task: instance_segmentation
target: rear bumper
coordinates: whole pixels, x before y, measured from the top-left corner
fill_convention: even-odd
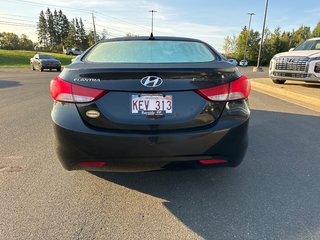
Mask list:
[[[40,66],[44,69],[54,69],[61,68],[61,65],[55,64],[52,64],[48,65],[42,65]]]
[[[72,104],[67,104],[55,103],[52,114],[56,139],[57,156],[65,169],[70,170],[82,169],[89,170],[119,171],[136,170],[151,170],[164,168],[170,164],[176,162],[194,162],[198,164],[198,160],[207,159],[224,159],[228,161],[228,166],[236,166],[240,164],[246,152],[248,141],[247,132],[250,112],[246,100],[227,104],[227,105],[221,117],[213,124],[208,127],[183,131],[151,132],[110,131],[95,129],[84,124],[80,117],[76,107]],[[80,162],[90,162],[93,161],[106,162],[104,167],[84,167],[79,165]]]

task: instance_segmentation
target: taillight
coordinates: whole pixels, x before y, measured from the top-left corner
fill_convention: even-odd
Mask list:
[[[103,167],[105,164],[105,162],[81,162],[80,161],[79,166],[84,167]]]
[[[53,99],[57,101],[63,102],[78,103],[85,103],[90,102],[96,100],[106,93],[106,91],[102,90],[94,89],[81,86],[70,83],[65,81],[59,77],[55,77],[55,78],[51,80],[50,87],[50,93]]]
[[[214,101],[232,101],[245,99],[249,96],[251,88],[250,80],[247,77],[243,76],[238,79],[229,83],[228,83],[210,88],[196,90],[197,93],[209,100]]]
[[[218,164],[227,163],[229,162],[227,160],[219,159],[208,159],[204,160],[199,160],[200,163],[204,165],[214,164]]]

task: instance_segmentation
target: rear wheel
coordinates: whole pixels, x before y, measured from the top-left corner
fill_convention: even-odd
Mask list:
[[[44,68],[42,67],[40,67],[40,71],[43,72],[44,70]]]
[[[56,71],[61,72],[61,67],[56,69],[58,70]]]
[[[272,79],[273,83],[278,84],[283,84],[287,81],[285,80],[273,80]]]
[[[32,63],[31,68],[34,72],[35,70],[34,65]]]

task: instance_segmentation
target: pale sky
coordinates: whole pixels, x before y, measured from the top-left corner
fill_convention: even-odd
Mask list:
[[[249,17],[246,13],[253,12],[256,14],[253,18],[252,27],[256,30],[261,31],[262,25],[265,2],[264,0],[219,0],[201,0],[195,1],[187,0],[183,1],[171,0],[152,0],[148,1],[144,0],[89,0],[85,1],[73,0],[60,0],[50,1],[28,0],[0,0],[0,32],[6,31],[13,32],[19,35],[23,33],[29,36],[33,41],[37,41],[36,28],[36,24],[40,11],[49,7],[52,11],[55,9],[60,9],[65,13],[69,20],[75,17],[82,17],[85,23],[86,29],[92,28],[92,21],[91,12],[94,10],[97,29],[98,32],[102,32],[105,27],[111,37],[116,37],[123,36],[129,32],[141,36],[150,34],[151,15],[148,11],[152,9],[156,10],[154,21],[154,31],[155,35],[181,36],[188,37],[197,38],[207,42],[217,49],[221,51],[225,36],[239,33],[244,25],[248,25]],[[284,30],[291,30],[302,25],[314,27],[320,19],[320,7],[312,7],[319,6],[318,0],[307,0],[308,4],[301,4],[301,1],[293,0],[269,0],[269,5],[267,23],[267,27],[272,30],[279,26]]]

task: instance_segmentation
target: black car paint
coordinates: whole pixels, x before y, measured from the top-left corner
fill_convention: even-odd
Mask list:
[[[218,121],[208,126],[194,130],[163,131],[151,130],[145,133],[123,129],[113,130],[102,130],[98,128],[92,127],[83,122],[74,104],[56,102],[52,114],[56,138],[56,147],[58,156],[65,169],[70,170],[85,169],[90,170],[105,171],[112,170],[117,171],[140,170],[151,170],[165,168],[172,163],[183,162],[192,162],[195,167],[201,167],[197,160],[217,158],[229,160],[228,166],[236,166],[240,164],[245,154],[248,143],[248,137],[247,133],[250,113],[246,100],[228,103],[224,110],[222,115]],[[99,167],[83,168],[77,164],[81,161],[102,161],[107,163],[104,167]]]
[[[224,84],[237,79],[242,75],[236,67],[226,62],[222,56],[211,47],[207,45],[217,57],[217,61],[202,63],[152,64],[114,64],[88,63],[85,59],[88,50],[62,72],[59,76],[66,81],[82,86],[111,91],[96,101],[86,104],[79,104],[55,102],[52,112],[52,117],[55,129],[58,156],[62,164],[66,169],[115,170],[143,169],[164,168],[174,162],[194,162],[198,166],[197,160],[217,158],[229,160],[227,166],[237,166],[242,160],[245,154],[247,146],[247,133],[250,111],[246,100],[231,102],[211,102],[198,95],[195,90]],[[129,96],[136,93],[161,94],[172,94],[176,97],[181,95],[179,116],[175,117],[169,115],[159,118],[150,119],[144,116],[130,117]],[[157,88],[146,88],[140,84],[141,78],[149,75],[162,77],[164,84]],[[79,167],[79,161],[102,161],[107,163],[104,167]],[[89,110],[95,110],[101,113],[100,117],[96,119],[88,118],[85,113]],[[130,41],[124,38],[106,41]],[[121,112],[120,116],[111,115],[115,112]],[[122,106],[117,108],[112,101]],[[190,106],[194,106],[193,111],[188,111]],[[177,38],[176,40],[187,40],[184,38]],[[176,38],[160,38],[172,40]],[[140,37],[137,39],[148,40]]]

